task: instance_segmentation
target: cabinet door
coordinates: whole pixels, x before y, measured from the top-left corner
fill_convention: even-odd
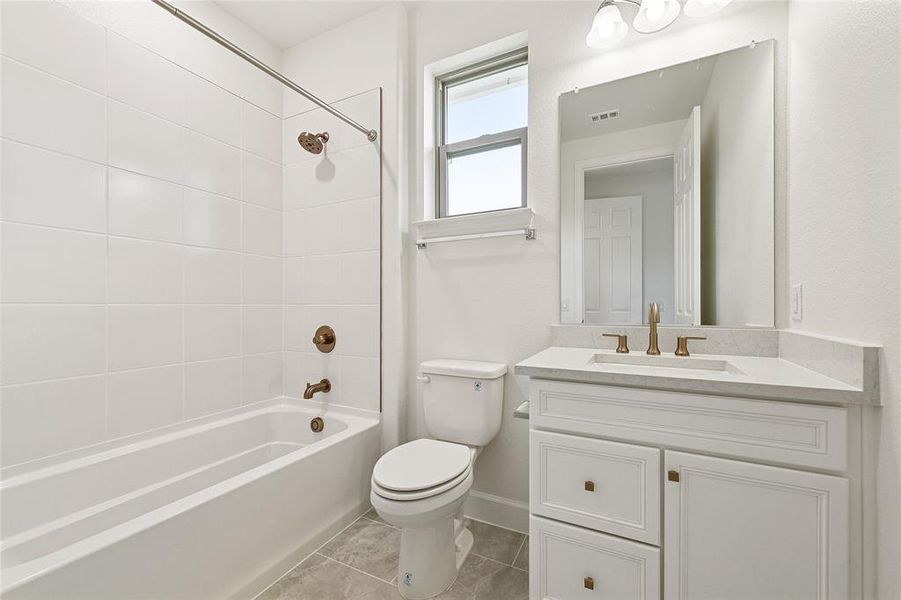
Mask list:
[[[842,478],[787,469],[674,452],[665,452],[664,566],[666,598],[690,600],[768,599],[839,599],[847,597],[848,509],[848,481]]]

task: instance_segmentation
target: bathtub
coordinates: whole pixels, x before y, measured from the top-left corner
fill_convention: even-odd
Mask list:
[[[0,593],[5,598],[175,599],[180,598],[251,598],[368,507],[369,479],[380,449],[378,415],[361,411],[327,408],[319,404],[282,399],[45,460],[7,468],[0,472]],[[310,420],[321,415],[326,425],[321,433],[311,432]]]

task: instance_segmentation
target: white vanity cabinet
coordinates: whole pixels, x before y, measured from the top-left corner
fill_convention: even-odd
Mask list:
[[[632,599],[837,599],[856,597],[852,565],[859,565],[860,543],[851,533],[853,505],[849,482],[857,460],[847,439],[857,423],[848,407],[747,399],[534,379],[530,382],[530,546],[531,598],[560,600],[605,598]]]

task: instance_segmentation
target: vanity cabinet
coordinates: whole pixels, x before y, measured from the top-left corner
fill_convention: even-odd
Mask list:
[[[859,550],[850,533],[851,499],[849,489],[849,408],[532,379],[530,386],[530,557],[531,599],[633,598],[702,599],[792,598],[841,599],[849,596],[851,555]]]

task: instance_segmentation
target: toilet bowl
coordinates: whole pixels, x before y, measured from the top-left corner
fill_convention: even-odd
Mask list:
[[[481,451],[498,433],[502,416],[504,364],[445,359],[422,362],[424,421],[430,437],[412,441],[392,449],[379,459],[373,470],[370,499],[375,510],[386,522],[401,529],[401,537],[397,586],[401,595],[408,600],[424,600],[442,593],[452,585],[473,544],[472,534],[463,526],[463,506],[472,485],[475,460]]]
[[[402,596],[410,600],[422,600],[440,594],[452,585],[472,546],[472,534],[463,527],[462,508],[470,490],[473,478],[472,466],[478,453],[477,449],[454,443],[428,439],[420,439],[397,447],[382,457],[373,472],[371,502],[377,513],[388,523],[402,530],[399,562],[398,587]]]

